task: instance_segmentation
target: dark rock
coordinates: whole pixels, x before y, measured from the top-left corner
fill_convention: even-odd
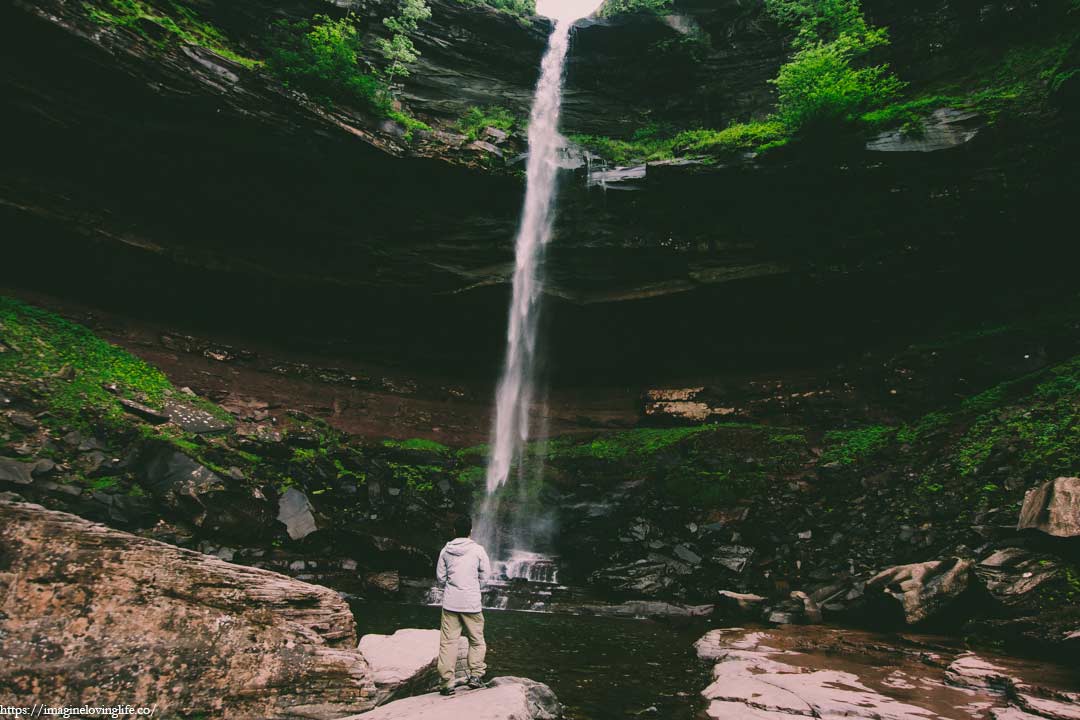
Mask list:
[[[401,585],[400,575],[398,571],[394,570],[368,573],[364,577],[364,583],[365,587],[385,595],[395,595],[399,592]]]
[[[36,463],[24,462],[10,458],[0,457],[0,482],[5,482],[17,485],[29,485],[33,483],[33,471]]]
[[[719,546],[712,559],[716,562],[732,571],[736,573],[741,573],[746,567],[755,552],[754,548],[746,546],[732,544]]]
[[[717,611],[722,617],[731,618],[759,618],[766,602],[765,597],[759,595],[722,590],[718,592],[719,597],[716,606]]]
[[[117,401],[126,411],[141,418],[152,424],[162,424],[168,422],[170,419],[169,415],[154,409],[144,404],[125,398],[121,398]]]
[[[1065,592],[1068,587],[1056,587],[1065,583],[1066,572],[1061,560],[1051,556],[1036,554],[1021,548],[1006,548],[995,552],[975,565],[975,573],[982,581],[991,596],[1006,608],[1038,611],[1045,591],[1056,589]]]
[[[867,599],[875,604],[883,601],[901,614],[904,622],[910,625],[921,623],[933,618],[946,609],[966,592],[970,586],[973,573],[973,562],[964,559],[953,558],[946,560],[940,560],[899,566],[887,569],[872,577],[866,584]]]
[[[36,430],[39,427],[37,422],[30,414],[19,412],[13,412],[8,415],[9,421],[16,427],[22,430],[29,432]]]
[[[1034,529],[1052,536],[1065,538],[1080,537],[1080,478],[1072,477],[1060,477],[1029,490],[1025,496],[1017,528],[1018,530]]]
[[[502,158],[503,154],[502,150],[497,146],[485,141],[480,140],[476,140],[466,146],[467,149],[474,150],[478,152],[487,153]]]
[[[271,532],[274,515],[267,500],[257,488],[247,487],[240,483],[229,483],[212,471],[169,445],[148,449],[136,467],[140,484],[171,513],[201,528],[247,539]]]
[[[46,476],[54,472],[56,468],[56,463],[52,460],[44,457],[36,462],[33,467],[33,473],[34,477],[39,477]]]
[[[883,133],[869,140],[866,144],[867,150],[879,152],[931,152],[951,149],[969,142],[975,138],[984,122],[981,116],[971,111],[963,111],[947,108],[941,108],[934,111],[923,123],[922,133],[910,133],[903,130],[894,130]]]
[[[693,565],[700,565],[702,561],[701,556],[694,552],[688,547],[685,545],[677,545],[673,551],[676,556],[682,560]]]
[[[805,592],[799,591],[795,591],[791,593],[791,599],[801,603],[802,607],[802,617],[801,619],[804,624],[819,624],[823,622],[822,610],[813,599],[810,598]]]

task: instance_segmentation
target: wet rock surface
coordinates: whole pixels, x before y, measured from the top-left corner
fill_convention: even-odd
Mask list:
[[[754,718],[782,720],[793,715],[821,718],[853,717],[880,720],[920,720],[1018,717],[1029,714],[1049,720],[1080,712],[1080,676],[1072,666],[1047,666],[1025,661],[973,654],[950,640],[932,637],[875,635],[851,630],[808,628],[776,630],[750,630],[732,628],[710,631],[694,646],[700,659],[715,661],[712,684],[701,693],[709,703],[705,713],[712,718]]]

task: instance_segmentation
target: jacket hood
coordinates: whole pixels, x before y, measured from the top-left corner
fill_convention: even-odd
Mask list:
[[[474,541],[469,538],[456,538],[445,545],[445,552],[450,555],[457,556],[463,555],[476,544]]]

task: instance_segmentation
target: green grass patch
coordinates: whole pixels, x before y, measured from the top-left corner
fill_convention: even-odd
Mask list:
[[[401,450],[407,450],[431,452],[439,454],[449,454],[452,449],[436,441],[417,438],[404,440],[384,440],[382,444],[384,447]]]
[[[91,19],[100,24],[123,28],[161,46],[164,42],[154,36],[160,34],[173,40],[203,47],[250,69],[259,66],[262,62],[243,55],[232,49],[229,41],[221,30],[205,20],[193,9],[177,2],[163,3],[159,6],[140,0],[104,0],[97,4],[85,2],[83,7]],[[158,33],[150,33],[150,26],[155,26],[159,29]]]
[[[650,455],[682,441],[699,433],[716,430],[717,424],[671,428],[645,428],[608,433],[597,437],[589,441],[577,441],[573,439],[552,440],[547,442],[546,453],[547,457],[552,459],[577,458],[592,458],[604,460],[621,460],[637,456]]]
[[[141,401],[160,409],[167,394],[173,392],[172,385],[161,371],[127,352],[100,339],[85,327],[65,320],[56,315],[9,298],[0,297],[0,338],[8,350],[0,354],[0,374],[25,381],[40,380],[48,384],[49,390],[44,398],[52,415],[67,421],[76,422],[89,410],[118,421],[127,417],[113,394],[104,388],[115,383],[121,396]]]
[[[467,136],[469,140],[474,141],[480,139],[487,127],[493,127],[510,133],[524,125],[509,109],[501,106],[471,106],[463,114],[457,125],[458,130]]]
[[[858,429],[829,431],[825,436],[826,447],[821,457],[823,464],[836,463],[843,465],[853,465],[869,459],[889,445],[896,434],[896,428],[878,425]]]

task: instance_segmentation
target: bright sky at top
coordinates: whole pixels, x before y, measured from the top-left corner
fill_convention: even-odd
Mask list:
[[[598,9],[603,4],[603,0],[537,0],[537,10],[538,14],[560,21],[573,21],[590,15]]]

